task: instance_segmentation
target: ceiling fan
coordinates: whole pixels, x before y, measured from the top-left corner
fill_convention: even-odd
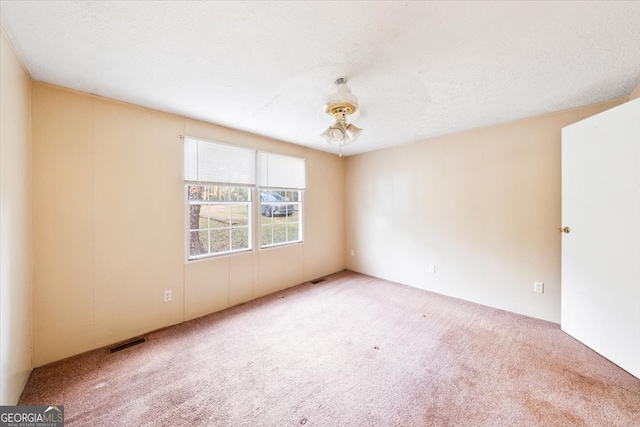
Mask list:
[[[358,109],[358,98],[354,95],[346,84],[347,78],[339,78],[334,82],[337,87],[336,92],[331,94],[326,97],[324,108],[324,112],[333,116],[336,122],[327,128],[321,135],[325,141],[331,144],[336,142],[339,147],[339,154],[342,158],[342,147],[349,144],[357,139],[363,130],[347,122],[347,116],[354,114]]]

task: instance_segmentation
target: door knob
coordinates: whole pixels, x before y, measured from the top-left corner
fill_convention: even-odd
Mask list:
[[[568,233],[566,234],[570,233],[570,228],[566,226],[565,227],[559,228],[558,231],[562,233]]]

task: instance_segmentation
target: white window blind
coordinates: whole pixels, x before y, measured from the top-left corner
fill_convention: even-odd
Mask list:
[[[305,170],[305,159],[263,152],[259,152],[259,186],[264,187],[278,188],[305,189],[306,185]]]
[[[255,185],[255,150],[222,144],[185,137],[184,142],[184,180],[205,183],[219,183],[245,185]]]

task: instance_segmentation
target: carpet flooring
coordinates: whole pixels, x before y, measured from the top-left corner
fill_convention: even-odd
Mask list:
[[[502,311],[355,273],[344,270],[317,284],[306,283],[217,313],[147,334],[147,342],[110,355],[103,348],[33,370],[19,405],[65,405],[66,426],[474,426],[640,426],[640,381],[562,332],[559,325]]]

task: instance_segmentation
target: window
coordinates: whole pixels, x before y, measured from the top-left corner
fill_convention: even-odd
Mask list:
[[[302,241],[301,226],[302,202],[301,198],[302,192],[298,191],[279,189],[261,189],[260,195],[261,205],[261,248],[282,244]]]
[[[251,188],[243,187],[203,185],[188,185],[189,211],[189,258],[194,259],[217,254],[233,252],[251,249]]]
[[[256,150],[184,137],[184,175],[186,192],[188,223],[187,229],[188,259],[192,260],[219,255],[252,250],[254,241],[259,242],[261,249],[303,241],[303,197],[305,186],[305,159],[263,152],[256,154]],[[256,233],[251,220],[259,213],[260,223]],[[253,203],[253,199],[261,201],[259,207]],[[256,192],[256,182],[260,186]]]
[[[184,174],[187,194],[189,223],[188,228],[189,260],[252,249],[252,194],[255,184],[256,154],[254,150],[189,138],[185,137]]]
[[[303,191],[305,187],[305,159],[260,152],[259,157],[260,172],[259,176],[260,194],[260,239],[261,249],[274,246],[302,241],[302,221]]]

